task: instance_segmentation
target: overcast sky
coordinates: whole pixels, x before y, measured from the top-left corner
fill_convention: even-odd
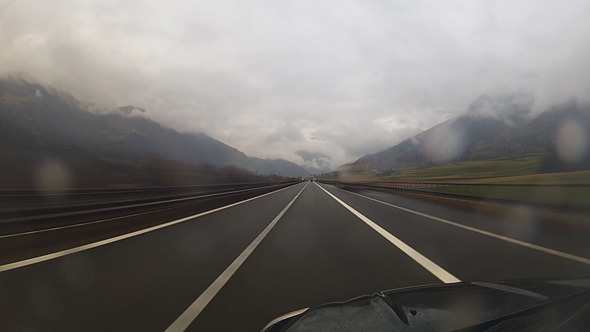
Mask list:
[[[301,164],[336,167],[370,153],[389,147],[418,132],[466,111],[470,103],[482,94],[524,91],[534,96],[534,113],[573,97],[587,102],[590,92],[590,0],[547,1],[260,1],[215,1],[25,0],[0,0],[0,70],[26,72],[42,82],[67,91],[83,101],[114,107],[131,104],[146,108],[148,117],[184,132],[203,132],[252,156],[286,159]]]

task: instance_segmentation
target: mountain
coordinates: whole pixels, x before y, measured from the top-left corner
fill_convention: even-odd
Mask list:
[[[389,170],[411,167],[423,167],[461,161],[480,160],[504,157],[510,157],[533,153],[543,153],[547,155],[543,171],[590,168],[590,157],[588,141],[590,137],[590,105],[580,105],[574,101],[552,108],[531,119],[527,119],[532,101],[528,96],[520,94],[495,97],[486,95],[480,97],[471,104],[466,114],[444,122],[383,151],[363,156],[353,164],[358,168],[361,164],[364,169]]]
[[[98,114],[87,111],[83,104],[67,93],[22,78],[11,77],[0,80],[0,152],[3,157],[0,165],[7,169],[18,164],[37,164],[44,160],[56,159],[78,169],[108,169],[114,171],[130,168],[127,173],[141,170],[167,167],[189,169],[195,166],[236,167],[261,175],[278,174],[284,176],[304,176],[308,173],[301,167],[285,160],[269,160],[249,157],[242,152],[204,134],[194,134],[180,133],[143,117],[129,116],[134,109],[145,110],[134,106],[125,106],[109,114]]]
[[[493,154],[488,154],[484,147],[498,136],[510,135],[514,129],[498,119],[462,116],[455,119],[446,121],[381,152],[364,156],[355,163],[367,164],[369,168],[383,170],[410,167],[435,165],[462,160],[470,160],[492,158]]]

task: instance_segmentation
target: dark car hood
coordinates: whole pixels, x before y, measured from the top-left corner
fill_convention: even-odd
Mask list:
[[[590,278],[578,279],[509,280],[495,283],[479,282],[465,282],[441,285],[431,285],[390,290],[369,296],[364,296],[340,303],[332,303],[285,315],[270,323],[263,331],[267,332],[334,331],[541,331],[590,331]]]

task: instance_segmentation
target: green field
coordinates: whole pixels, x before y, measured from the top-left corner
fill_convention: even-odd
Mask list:
[[[590,188],[578,187],[543,187],[544,184],[562,185],[567,184],[590,184],[590,170],[560,173],[538,173],[544,155],[527,155],[527,156],[480,161],[463,162],[441,166],[401,170],[392,176],[379,178],[372,178],[373,181],[399,182],[442,182],[450,184],[427,188],[428,190],[484,197],[490,197],[551,203],[566,203],[578,205],[590,205]],[[537,187],[507,186],[487,186],[482,184],[531,184],[542,185]],[[480,184],[473,186],[452,184]]]
[[[560,173],[553,173],[533,174],[521,176],[517,176],[498,178],[482,179],[477,182],[484,183],[494,183],[517,184],[590,184],[590,170],[583,170],[585,171],[580,171]]]
[[[451,180],[468,180],[497,178],[537,174],[542,161],[543,155],[528,155],[520,157],[496,159],[490,160],[462,162],[439,166],[424,168],[411,168],[397,171],[397,173],[393,175],[382,180],[403,181],[428,181]]]
[[[372,180],[399,181],[431,181],[478,183],[536,184],[590,184],[590,170],[560,173],[538,173],[544,155],[526,155],[528,156],[478,161],[463,162],[439,166],[424,168],[413,168],[398,170],[394,175],[378,178],[372,178]]]

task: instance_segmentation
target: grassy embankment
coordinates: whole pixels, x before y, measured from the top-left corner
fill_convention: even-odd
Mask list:
[[[440,166],[418,169],[419,168],[403,170],[393,176],[373,180],[386,181],[441,182],[450,184],[429,188],[429,190],[487,197],[496,197],[512,199],[552,203],[564,203],[590,205],[590,188],[586,187],[508,186],[490,186],[485,184],[519,184],[544,185],[590,184],[590,170],[561,173],[538,173],[544,155],[527,155],[527,156],[480,161],[463,162]],[[454,185],[452,184],[476,184],[478,185]]]

